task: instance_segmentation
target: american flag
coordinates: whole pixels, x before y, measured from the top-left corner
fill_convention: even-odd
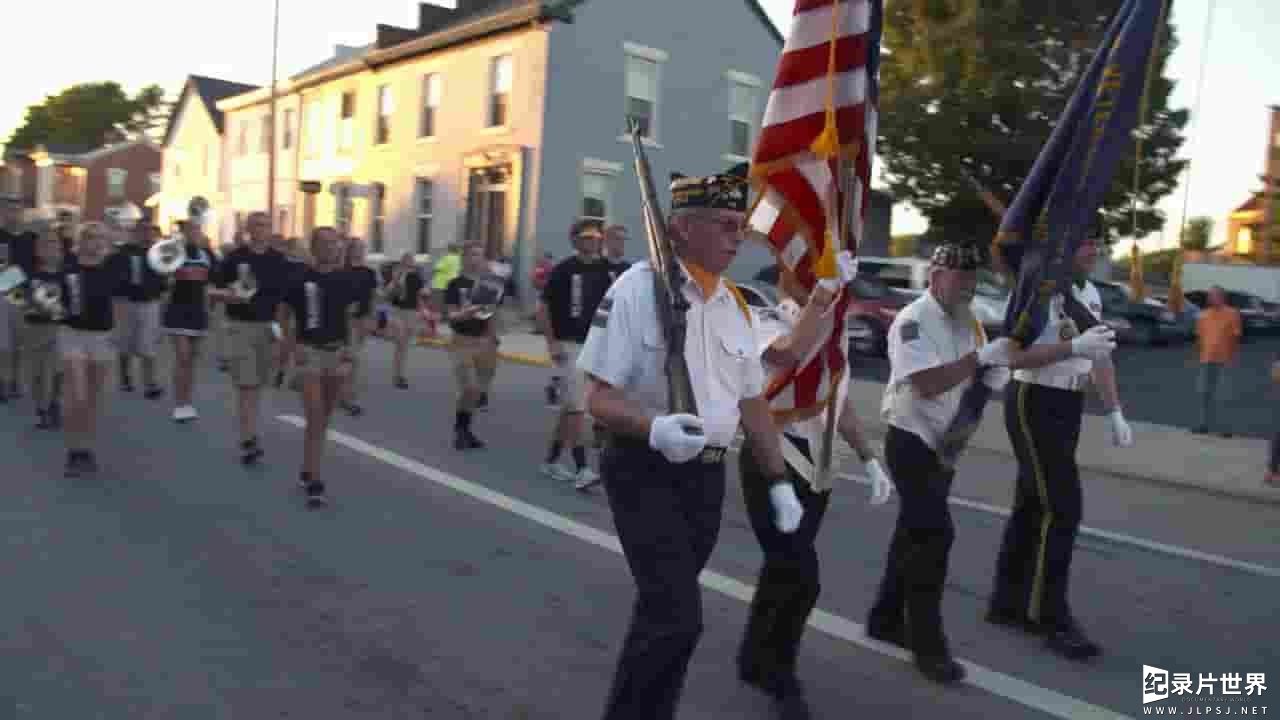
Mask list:
[[[883,0],[796,0],[791,32],[781,56],[752,160],[751,177],[758,199],[749,216],[749,227],[765,236],[772,253],[800,285],[810,291],[821,277],[830,277],[834,255],[841,250],[857,251],[870,195],[870,174],[876,139],[878,80]],[[844,319],[850,299],[845,293],[825,319],[822,343],[790,371],[775,378],[766,392],[776,417],[787,420],[819,415],[833,396],[846,369]],[[847,218],[839,229],[836,218]]]

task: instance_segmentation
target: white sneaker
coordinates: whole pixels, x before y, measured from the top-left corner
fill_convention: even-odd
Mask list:
[[[558,463],[545,463],[540,466],[539,470],[542,475],[551,479],[561,481],[569,481],[575,479],[576,474]]]
[[[198,413],[194,407],[190,405],[175,407],[172,417],[175,422],[187,422],[198,418]]]
[[[574,485],[576,490],[585,492],[600,483],[601,479],[599,475],[589,467],[585,467],[581,471],[577,473]]]

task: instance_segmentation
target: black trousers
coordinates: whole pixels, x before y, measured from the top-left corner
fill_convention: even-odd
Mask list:
[[[942,625],[941,602],[947,571],[949,552],[954,540],[954,524],[949,511],[948,498],[954,474],[939,463],[936,453],[915,434],[890,425],[885,442],[885,455],[891,477],[899,496],[899,513],[887,556],[885,573],[867,623],[885,629],[905,627],[912,650],[918,655],[930,656],[949,653]]]
[[[674,717],[688,666],[703,629],[701,593],[698,577],[707,563],[718,537],[725,489],[725,464],[671,463],[645,443],[611,440],[601,459],[602,477],[622,548],[637,588],[637,597],[604,714],[605,720],[669,720]]]
[[[766,678],[780,679],[794,676],[800,640],[820,592],[819,562],[815,541],[830,500],[830,491],[815,493],[801,477],[789,468],[788,477],[804,510],[801,524],[793,534],[785,534],[778,530],[774,522],[768,482],[748,444],[739,461],[739,473],[749,520],[764,556],[738,659],[740,669],[761,671]],[[802,440],[798,445],[806,456],[810,456]]]
[[[1006,526],[997,565],[992,609],[1025,614],[1034,621],[1055,626],[1069,621],[1068,579],[1075,541],[1082,515],[1082,491],[1075,456],[1078,444],[1084,400],[1083,393],[1016,381],[1009,383],[1005,404],[1005,423],[1019,464],[1013,510]]]

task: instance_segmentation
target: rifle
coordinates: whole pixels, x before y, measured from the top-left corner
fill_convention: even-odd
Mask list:
[[[674,414],[697,414],[696,403],[684,354],[687,326],[685,315],[691,306],[681,290],[685,279],[675,258],[673,246],[667,233],[667,225],[658,202],[649,164],[640,139],[638,122],[630,120],[630,132],[635,159],[635,165],[642,196],[642,207],[654,280],[655,306],[660,327],[667,344],[667,355],[665,361],[670,411]],[[690,427],[686,432],[697,434]]]

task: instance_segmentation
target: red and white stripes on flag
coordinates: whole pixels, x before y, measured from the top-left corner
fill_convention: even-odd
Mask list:
[[[818,264],[825,252],[857,251],[870,195],[870,171],[875,148],[877,83],[883,0],[796,0],[792,29],[781,56],[752,160],[751,179],[758,198],[748,220],[750,227],[765,236],[770,249],[786,271],[807,291],[816,285]],[[821,413],[846,369],[844,319],[850,299],[843,294],[823,325],[824,341],[797,366],[774,379],[767,393],[776,417],[796,420]],[[828,237],[835,237],[836,248],[826,249]],[[845,227],[838,229],[835,218],[846,218]],[[829,141],[814,145],[821,136]]]

